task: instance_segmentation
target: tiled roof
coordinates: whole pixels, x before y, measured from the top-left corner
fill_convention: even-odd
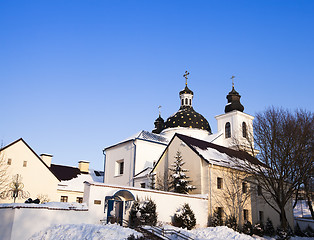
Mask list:
[[[70,180],[77,177],[78,174],[81,174],[80,170],[78,168],[67,166],[51,164],[50,170],[54,173],[57,178],[62,181],[69,180]]]

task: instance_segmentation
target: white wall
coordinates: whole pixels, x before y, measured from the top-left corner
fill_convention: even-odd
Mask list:
[[[87,223],[88,216],[89,212],[86,210],[60,210],[37,208],[0,208],[0,240],[23,240],[29,239],[32,235],[45,229],[54,224],[74,224]]]
[[[171,219],[178,208],[184,204],[184,203],[188,203],[195,214],[198,227],[206,227],[208,219],[208,201],[207,197],[201,197],[197,196],[159,191],[148,189],[128,187],[124,187],[112,185],[93,183],[86,183],[84,194],[84,200],[88,205],[90,213],[90,216],[93,216],[93,221],[98,224],[100,220],[106,217],[104,201],[106,196],[112,196],[116,192],[122,189],[130,191],[135,197],[139,197],[141,199],[150,198],[155,201],[157,209],[158,217],[158,221],[164,222],[171,223]],[[101,204],[99,205],[94,204],[94,200],[101,200]],[[127,219],[128,220],[127,216],[123,216]]]

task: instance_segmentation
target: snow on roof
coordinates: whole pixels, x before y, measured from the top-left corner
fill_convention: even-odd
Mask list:
[[[85,181],[92,182],[103,182],[103,172],[96,171],[92,169],[90,169],[88,174],[82,173],[84,174],[78,174],[76,177],[69,180],[67,180],[61,181],[58,185],[58,190],[77,191],[83,192],[84,190],[84,183]]]
[[[110,148],[123,143],[137,139],[145,140],[154,142],[164,144],[166,145],[169,141],[169,139],[164,136],[162,136],[159,134],[152,133],[144,130],[141,131],[117,143],[112,145],[105,148],[106,149]]]
[[[238,151],[218,145],[205,141],[180,134],[176,134],[177,138],[178,137],[184,142],[205,160],[210,163],[223,166],[230,167],[234,167],[241,162],[248,162],[252,164],[259,165],[263,165],[261,162],[249,154],[243,151]]]

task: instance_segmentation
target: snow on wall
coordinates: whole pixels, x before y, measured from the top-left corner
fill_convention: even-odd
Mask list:
[[[156,204],[158,216],[158,221],[163,222],[171,223],[171,219],[174,215],[175,211],[185,203],[188,203],[191,207],[196,216],[197,224],[199,227],[203,227],[207,226],[208,216],[208,201],[207,196],[199,196],[173,193],[154,190],[148,189],[128,187],[114,185],[94,183],[86,183],[84,193],[84,200],[88,205],[89,210],[92,217],[91,221],[95,221],[92,223],[99,223],[100,220],[106,218],[105,196],[113,196],[117,191],[122,190],[127,190],[131,192],[134,196],[144,200],[146,198],[151,198]],[[127,214],[123,217],[128,220]]]
[[[69,224],[67,223],[76,224],[85,223],[89,213],[86,206],[81,206],[75,205],[78,207],[72,206],[74,205],[65,206],[64,203],[54,203],[56,204],[50,203],[50,206],[42,206],[46,204],[12,204],[0,205],[0,240],[21,240],[28,239],[35,233],[45,229],[49,227],[54,224]]]

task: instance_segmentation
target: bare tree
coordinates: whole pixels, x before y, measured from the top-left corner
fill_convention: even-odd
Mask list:
[[[8,189],[1,194],[1,198],[10,198],[14,200],[14,204],[16,200],[17,199],[24,199],[28,198],[30,194],[28,193],[30,192],[23,190],[24,186],[24,185],[22,182],[22,178],[20,174],[17,174],[12,177],[12,181],[9,185]]]
[[[0,194],[1,196],[3,192],[7,190],[9,182],[9,178],[7,172],[8,168],[7,163],[4,158],[3,154],[4,153],[0,151]]]
[[[230,217],[234,217],[239,227],[243,225],[242,217],[244,209],[250,198],[252,192],[254,188],[254,185],[250,184],[250,177],[249,173],[243,171],[239,171],[238,169],[227,168],[221,171],[221,175],[224,182],[223,186],[220,186],[221,190],[216,193],[214,197],[217,202],[227,210],[223,211]]]
[[[261,193],[264,199],[280,216],[281,226],[286,229],[288,225],[285,209],[288,202],[291,201],[293,195],[298,186],[303,182],[303,179],[313,171],[313,138],[314,128],[313,113],[302,110],[297,110],[293,112],[286,110],[272,107],[263,112],[256,115],[254,126],[254,138],[256,147],[259,152],[257,156],[259,160],[265,164],[265,166],[248,164],[242,165],[244,170],[251,174],[257,184],[262,187],[265,194]]]

